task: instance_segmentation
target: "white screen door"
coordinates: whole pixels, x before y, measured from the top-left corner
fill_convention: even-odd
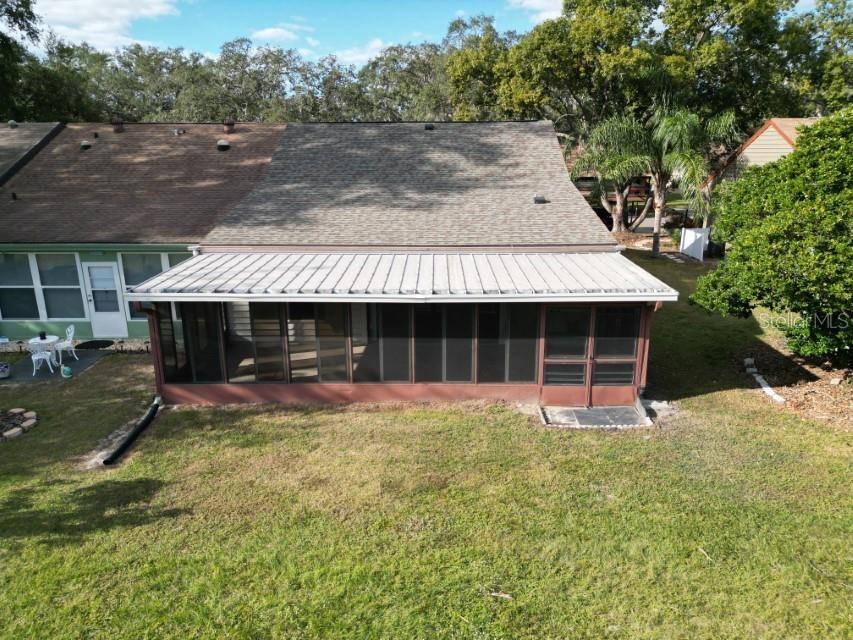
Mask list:
[[[109,263],[83,263],[87,297],[93,337],[115,338],[128,336],[127,327],[123,306],[123,298],[120,294],[117,265]]]

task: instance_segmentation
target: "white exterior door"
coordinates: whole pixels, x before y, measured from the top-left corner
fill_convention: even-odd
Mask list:
[[[124,337],[128,336],[125,314],[122,307],[124,300],[120,289],[117,265],[113,263],[83,263],[84,278],[93,337],[100,338],[109,338]]]

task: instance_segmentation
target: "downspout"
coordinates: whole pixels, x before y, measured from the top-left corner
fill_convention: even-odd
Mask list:
[[[103,461],[104,466],[110,466],[116,463],[121,457],[130,447],[137,438],[153,420],[162,404],[162,400],[160,396],[156,396],[146,412],[133,428],[118,445]]]

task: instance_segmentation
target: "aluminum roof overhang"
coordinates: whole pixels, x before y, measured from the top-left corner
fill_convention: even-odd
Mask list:
[[[393,302],[636,302],[677,300],[678,292],[616,252],[588,253],[306,253],[211,253],[197,255],[128,290],[127,300],[142,301]]]

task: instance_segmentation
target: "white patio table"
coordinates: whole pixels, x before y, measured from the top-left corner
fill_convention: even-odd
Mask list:
[[[51,360],[53,364],[58,365],[58,361],[54,347],[54,346],[59,340],[59,336],[55,335],[46,335],[44,340],[37,336],[28,340],[29,344],[38,344],[48,348],[51,352]]]

